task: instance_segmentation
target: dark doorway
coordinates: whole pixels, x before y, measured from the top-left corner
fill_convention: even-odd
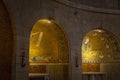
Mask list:
[[[12,78],[12,60],[13,46],[13,33],[10,20],[7,10],[5,7],[5,6],[2,1],[3,0],[0,0],[0,80],[11,80]]]

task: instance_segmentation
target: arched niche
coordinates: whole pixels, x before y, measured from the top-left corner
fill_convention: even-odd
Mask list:
[[[115,80],[120,79],[117,75],[117,79],[115,75],[117,74],[118,76],[119,72],[117,72],[117,68],[118,70],[120,66],[120,45],[118,40],[114,34],[107,30],[103,29],[95,29],[90,31],[85,35],[85,36],[82,43],[82,66],[83,80],[84,80],[86,76],[91,75],[91,76],[92,79],[97,80]],[[86,77],[89,79],[90,77]],[[114,73],[113,71],[114,69]]]
[[[12,71],[13,57],[13,30],[10,19],[8,12],[2,0],[0,0],[0,73],[1,77],[0,75],[0,80],[12,80],[12,73],[13,69]]]
[[[30,35],[30,39],[29,56],[29,75],[32,76],[36,74],[38,77],[42,75],[47,76],[52,80],[54,79],[59,80],[68,80],[69,76],[69,47],[67,38],[65,34],[65,33],[60,25],[54,20],[45,19],[41,19],[37,21],[33,27],[33,28]]]

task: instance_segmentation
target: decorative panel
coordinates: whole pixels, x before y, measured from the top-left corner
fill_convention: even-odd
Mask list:
[[[84,64],[83,62],[82,67],[82,71],[85,72],[100,72],[100,64]]]
[[[29,68],[29,72],[32,73],[46,73],[46,65],[30,65]]]

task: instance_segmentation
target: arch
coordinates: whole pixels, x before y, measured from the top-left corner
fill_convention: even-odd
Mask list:
[[[119,61],[120,57],[119,50],[120,52],[120,47],[119,42],[114,34],[104,29],[95,29],[87,33],[83,40],[82,47],[82,52],[83,56],[82,57],[83,63],[108,63],[112,62]],[[87,54],[91,54],[91,56],[90,56]],[[108,56],[109,54],[109,58]]]
[[[0,75],[0,80],[12,80],[12,73],[13,69],[12,71],[13,57],[13,50],[14,46],[13,39],[13,32],[12,25],[10,19],[9,14],[2,0],[0,0],[0,73],[1,77]]]
[[[115,73],[114,74],[119,74],[119,72],[116,72],[118,68],[120,65],[120,46],[119,42],[114,34],[104,29],[96,29],[89,31],[85,36],[83,40],[82,47],[82,70],[84,75],[89,75],[93,76],[93,75],[97,76],[96,78],[94,77],[96,80],[97,78],[98,77],[102,79],[99,80],[111,80],[116,79],[120,77],[115,78],[115,77],[113,74],[113,70],[112,72],[111,68],[114,69]],[[106,79],[105,79],[104,75],[105,76],[107,76]],[[101,77],[104,77],[104,79],[101,78]],[[102,76],[100,77],[100,74]]]
[[[30,73],[36,74],[34,73],[44,74],[42,73],[49,75],[50,80],[51,79],[56,78],[56,80],[68,80],[69,72],[69,47],[68,40],[64,31],[58,23],[54,20],[45,19],[41,19],[37,21],[33,27],[32,32],[31,30],[30,40],[29,57],[29,73]],[[35,70],[36,69],[38,70]]]

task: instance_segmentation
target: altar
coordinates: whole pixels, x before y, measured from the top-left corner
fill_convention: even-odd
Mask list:
[[[29,80],[49,80],[49,75],[44,73],[43,74],[39,73],[29,73]]]
[[[106,80],[106,77],[104,72],[83,72],[82,76],[82,80]]]

